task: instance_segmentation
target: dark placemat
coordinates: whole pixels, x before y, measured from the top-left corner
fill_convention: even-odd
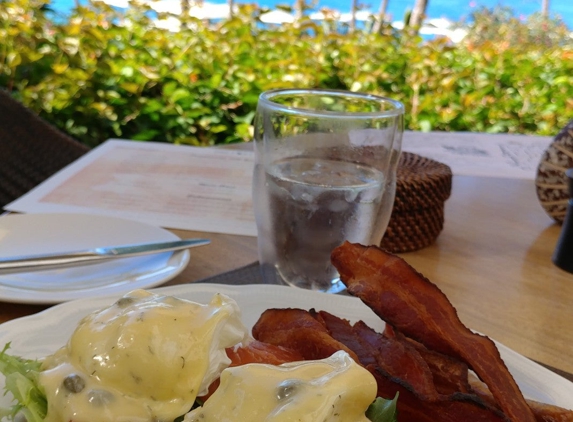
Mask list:
[[[258,262],[255,262],[240,268],[211,277],[196,281],[199,283],[228,284],[233,285],[261,284],[263,283]],[[563,371],[540,362],[534,361],[535,362],[572,382],[573,382],[573,374]]]
[[[194,283],[206,283],[223,284],[236,285],[259,284],[263,284],[259,264],[257,261],[246,266],[210,277],[202,279]]]

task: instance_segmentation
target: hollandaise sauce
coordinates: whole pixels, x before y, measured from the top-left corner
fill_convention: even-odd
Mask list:
[[[365,411],[375,398],[377,389],[374,377],[365,369],[354,362],[347,353],[340,351],[328,358],[321,360],[290,363],[277,366],[262,364],[249,364],[225,369],[221,375],[220,386],[203,406],[192,411],[185,416],[185,422],[243,422],[290,422],[294,421],[307,422],[369,422],[365,415]]]
[[[45,422],[170,422],[190,409],[197,395],[205,393],[208,387],[230,363],[224,349],[245,340],[249,334],[240,319],[240,310],[233,300],[221,294],[214,295],[210,303],[203,305],[177,298],[137,290],[126,295],[107,308],[89,315],[82,320],[66,345],[54,354],[43,361],[40,382],[46,393],[48,404],[48,411]]]

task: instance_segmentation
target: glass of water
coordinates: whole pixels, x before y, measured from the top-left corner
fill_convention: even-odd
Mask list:
[[[255,166],[253,184],[253,201],[258,234],[258,252],[265,283],[282,284],[331,293],[343,291],[344,287],[330,261],[331,251],[345,241],[368,245],[380,243],[389,221],[394,199],[396,180],[396,169],[401,149],[404,107],[400,102],[379,96],[345,91],[325,90],[286,89],[265,92],[260,96],[255,119]]]

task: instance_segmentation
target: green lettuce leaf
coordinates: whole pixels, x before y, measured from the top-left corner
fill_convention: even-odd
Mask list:
[[[373,422],[397,422],[397,406],[398,393],[397,393],[393,400],[390,400],[379,397],[370,405],[366,413],[368,419]]]
[[[11,420],[19,413],[23,414],[28,422],[42,422],[46,416],[47,410],[47,400],[45,394],[38,381],[41,364],[39,361],[25,359],[9,355],[5,352],[10,348],[9,342],[0,353],[0,371],[5,377],[5,393],[10,392],[13,396],[16,402],[10,409],[4,409],[0,408],[0,419],[7,417]]]

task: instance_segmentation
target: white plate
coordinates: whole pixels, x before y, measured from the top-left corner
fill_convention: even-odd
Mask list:
[[[74,268],[4,275],[0,275],[0,301],[37,304],[52,304],[80,298],[123,293],[132,289],[153,287],[165,282],[179,274],[189,262],[189,250],[113,260]],[[88,214],[54,213],[52,214],[14,214],[0,217],[0,256],[5,257],[49,253],[65,252],[96,247],[149,242],[171,241],[179,239],[176,235],[159,227],[120,218]]]
[[[242,319],[247,326],[252,327],[264,309],[275,307],[296,307],[307,309],[325,310],[354,322],[360,319],[377,330],[382,330],[385,324],[368,308],[356,298],[301,290],[289,287],[266,285],[233,286],[214,284],[191,284],[160,288],[155,291],[203,303],[208,302],[212,295],[218,292],[226,294],[236,299],[242,311]],[[87,313],[113,303],[117,296],[92,299],[84,299],[59,305],[38,314],[11,321],[0,325],[0,348],[7,342],[12,342],[10,353],[30,358],[38,358],[52,353],[66,342],[78,321]],[[496,343],[505,362],[526,397],[535,400],[568,408],[573,410],[573,384],[565,379],[500,344]],[[6,398],[0,397],[0,406],[6,403]]]

